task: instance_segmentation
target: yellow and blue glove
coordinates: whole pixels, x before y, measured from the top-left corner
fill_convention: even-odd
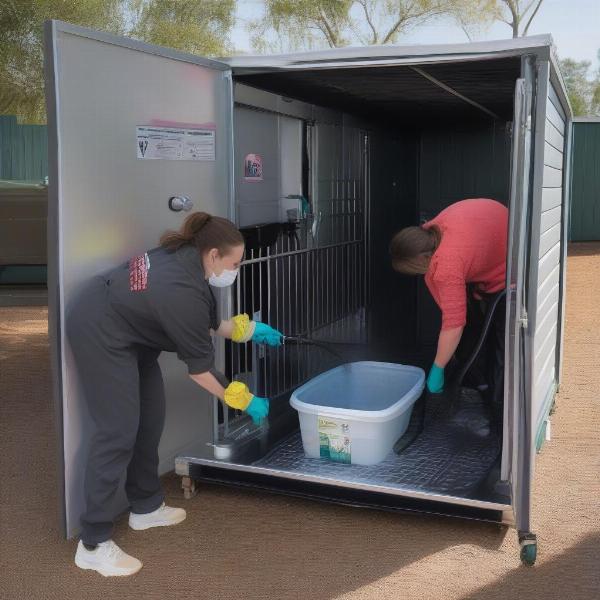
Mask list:
[[[269,401],[268,399],[255,396],[251,393],[246,385],[240,382],[233,382],[225,389],[224,400],[227,405],[233,409],[245,411],[252,419],[255,425],[261,425],[269,413]]]
[[[280,346],[282,342],[283,336],[280,332],[266,324],[256,321],[250,321],[248,314],[240,314],[232,318],[233,324],[232,341],[239,343],[244,343],[251,341],[261,344],[266,344],[270,346]]]
[[[427,388],[430,393],[439,393],[443,392],[444,384],[444,368],[440,367],[434,363],[433,364],[427,378]]]
[[[270,346],[280,346],[282,342],[283,336],[279,331],[264,323],[259,322],[255,322],[255,330],[251,339],[253,342],[261,344],[266,344]]]

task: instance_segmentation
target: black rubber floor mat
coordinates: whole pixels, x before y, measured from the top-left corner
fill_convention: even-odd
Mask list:
[[[462,497],[471,497],[483,481],[499,456],[501,445],[500,437],[491,428],[485,404],[478,392],[466,388],[454,402],[443,396],[428,399],[423,432],[408,448],[398,455],[392,452],[381,463],[371,466],[347,465],[324,460],[306,458],[303,452],[300,434],[296,433],[283,442],[262,459],[254,463],[255,466],[340,479],[351,482],[398,487]]]
[[[422,434],[425,420],[425,410],[426,406],[425,401],[425,394],[424,392],[414,405],[409,424],[406,431],[396,442],[393,449],[396,454],[400,454],[418,438]]]
[[[446,396],[428,397],[427,401],[423,432],[397,457],[403,466],[403,480],[420,489],[424,489],[468,497],[480,486],[495,463],[501,451],[501,440],[491,425],[486,404],[479,392],[466,388],[461,388],[458,397],[452,401]]]

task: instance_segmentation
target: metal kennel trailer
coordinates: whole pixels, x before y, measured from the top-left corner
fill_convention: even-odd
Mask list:
[[[179,227],[189,207],[232,218],[246,235],[247,255],[234,290],[219,297],[223,315],[244,310],[286,331],[326,345],[262,349],[215,342],[219,368],[272,399],[269,427],[254,429],[245,416],[224,408],[190,381],[183,366],[169,352],[160,356],[168,400],[167,422],[160,447],[161,473],[176,467],[188,498],[199,481],[252,487],[327,501],[394,510],[420,511],[496,522],[517,527],[525,562],[535,561],[536,541],[530,527],[531,489],[537,441],[543,433],[560,379],[563,338],[568,176],[571,113],[550,36],[454,45],[348,48],[291,55],[210,60],[54,21],[46,25],[46,62],[50,157],[49,234],[49,326],[62,479],[61,515],[65,536],[76,536],[83,504],[82,475],[92,427],[84,405],[63,324],[72,297],[85,279],[155,245],[164,229]],[[504,202],[510,211],[507,281],[505,394],[501,427],[493,446],[463,447],[459,458],[428,459],[427,447],[417,441],[407,451],[369,468],[305,460],[298,439],[296,414],[287,405],[291,390],[337,361],[369,357],[427,365],[433,354],[439,315],[420,282],[392,276],[386,246],[397,228],[426,219],[457,199],[488,196]],[[478,471],[483,455],[493,459],[476,484],[464,475]],[[116,508],[127,507],[123,493]]]

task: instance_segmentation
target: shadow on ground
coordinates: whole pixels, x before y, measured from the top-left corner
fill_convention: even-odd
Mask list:
[[[600,546],[600,534],[591,534],[561,554],[533,568],[522,566],[507,573],[500,580],[482,588],[475,593],[463,596],[461,600],[478,600],[484,598],[488,600],[505,600],[515,598],[538,598],[546,600],[566,600],[572,598],[586,598],[590,600],[600,598],[600,565],[598,561],[598,550]]]

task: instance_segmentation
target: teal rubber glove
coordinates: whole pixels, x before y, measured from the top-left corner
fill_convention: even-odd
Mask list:
[[[431,368],[427,380],[427,388],[430,393],[442,393],[444,386],[444,368],[440,367],[434,363]]]
[[[252,419],[255,425],[259,426],[265,420],[269,413],[269,400],[265,398],[254,396],[245,411]]]
[[[256,321],[254,334],[251,338],[253,342],[261,344],[266,344],[270,346],[280,346],[282,342],[283,334],[266,324]]]

